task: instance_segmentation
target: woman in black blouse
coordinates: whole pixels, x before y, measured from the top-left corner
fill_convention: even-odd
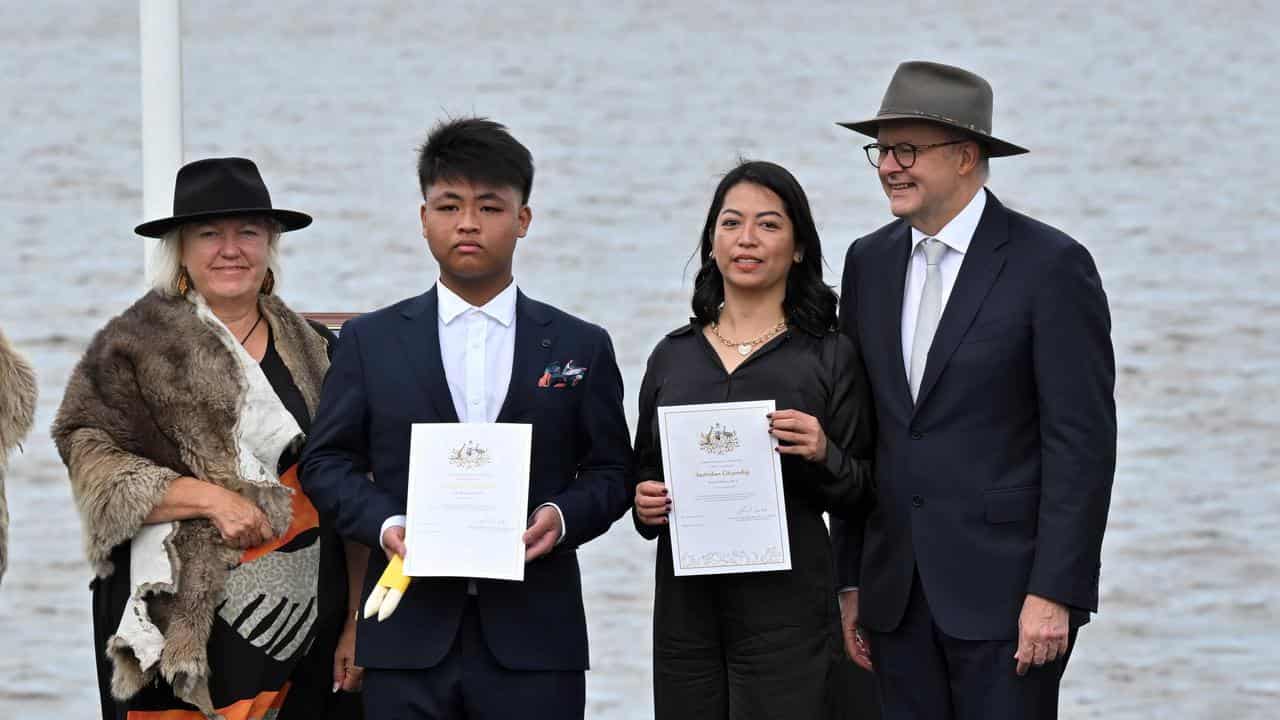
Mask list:
[[[871,413],[863,366],[851,342],[835,331],[837,297],[823,281],[820,242],[804,191],[788,170],[768,162],[744,162],[727,174],[718,186],[702,233],[691,323],[666,335],[650,356],[641,389],[636,448],[639,469],[633,516],[641,536],[659,541],[654,622],[654,689],[656,718],[819,718],[828,713],[827,679],[839,652],[839,623],[828,533],[822,513],[846,515],[856,512],[870,475]],[[770,415],[771,433],[779,440],[792,562],[791,571],[674,577],[667,521],[671,503],[663,483],[656,419],[658,406],[775,399],[778,410]]]

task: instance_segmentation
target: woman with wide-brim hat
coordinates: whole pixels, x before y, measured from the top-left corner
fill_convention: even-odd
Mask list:
[[[97,333],[72,375],[52,430],[82,517],[87,555],[95,571],[93,613],[104,718],[124,719],[161,711],[168,720],[221,716],[227,720],[268,716],[323,717],[334,704],[332,690],[358,688],[360,672],[352,666],[357,583],[347,581],[364,562],[365,552],[343,544],[301,491],[295,465],[318,401],[334,335],[297,315],[277,296],[279,235],[310,225],[308,214],[275,208],[255,163],[244,158],[210,158],[189,163],[177,172],[173,216],[138,225],[137,233],[161,240],[153,265],[150,291]]]

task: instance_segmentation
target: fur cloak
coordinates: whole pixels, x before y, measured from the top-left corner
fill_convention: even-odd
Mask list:
[[[114,547],[139,535],[143,522],[164,496],[172,479],[186,475],[230,489],[257,503],[279,535],[291,522],[290,491],[274,477],[247,478],[242,470],[237,432],[250,384],[224,327],[216,326],[203,301],[150,292],[97,333],[72,375],[51,432],[66,467],[82,520],[85,552],[99,578],[115,572],[109,558]],[[157,666],[178,697],[209,712],[207,642],[230,569],[237,565],[241,552],[224,544],[215,526],[207,518],[180,521],[163,542],[173,581],[146,585],[145,611],[164,639]],[[260,308],[271,329],[277,351],[292,376],[310,413],[314,414],[327,364],[326,341],[275,296],[261,296]],[[112,693],[125,700],[151,682],[157,667],[116,647],[113,638],[106,649],[114,664]]]
[[[20,443],[30,429],[33,422],[37,390],[35,375],[30,365],[10,345],[4,334],[0,331],[0,579],[2,579],[7,566],[7,543],[9,519],[5,494],[5,475],[8,453]]]

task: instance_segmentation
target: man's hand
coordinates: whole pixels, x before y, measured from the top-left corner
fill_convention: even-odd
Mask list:
[[[232,491],[210,485],[209,488],[216,488],[215,493],[206,516],[211,520],[228,546],[243,550],[256,547],[272,539],[275,535],[265,514],[255,503]]]
[[[560,538],[562,531],[559,513],[554,507],[544,506],[536,511],[530,524],[523,536],[523,540],[526,547],[525,559],[527,563],[532,561],[550,552]]]
[[[667,524],[671,505],[671,500],[664,483],[656,481],[643,481],[637,484],[634,500],[634,505],[637,516],[643,524],[657,526]]]
[[[783,443],[778,446],[778,453],[796,455],[808,461],[820,463],[825,461],[827,450],[827,438],[817,418],[797,410],[786,409],[767,414],[770,421],[770,434]]]
[[[857,624],[859,591],[855,589],[839,593],[842,632],[845,649],[849,657],[859,666],[868,671],[873,671],[869,645],[865,636]]]
[[[1032,666],[1042,666],[1066,655],[1069,641],[1069,613],[1066,606],[1032,594],[1027,594],[1019,619],[1018,647],[1014,657],[1017,662],[1016,671],[1019,676],[1025,675]]]
[[[405,536],[405,529],[403,526],[393,525],[384,530],[381,540],[389,562],[393,556],[398,555],[402,558],[406,557]]]

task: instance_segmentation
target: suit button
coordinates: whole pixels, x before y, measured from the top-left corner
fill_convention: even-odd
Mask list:
[[[919,440],[923,438],[923,434],[919,432],[913,431],[911,434],[911,438],[915,440]]]
[[[911,503],[914,508],[921,508],[924,504],[924,498],[919,495],[913,495],[911,499]]]

